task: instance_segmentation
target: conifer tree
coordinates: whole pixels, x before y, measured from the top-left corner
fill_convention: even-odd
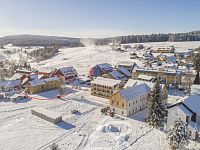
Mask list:
[[[187,146],[188,140],[188,136],[187,127],[185,123],[183,121],[179,120],[177,122],[176,120],[173,128],[174,129],[171,129],[168,133],[168,140],[171,147],[177,149],[175,148],[182,149],[186,144]]]
[[[161,127],[162,123],[164,120],[165,114],[164,116],[165,112],[164,107],[162,102],[161,95],[160,85],[159,81],[157,81],[154,86],[150,96],[149,105],[149,113],[147,119],[149,125],[153,127],[157,128]]]

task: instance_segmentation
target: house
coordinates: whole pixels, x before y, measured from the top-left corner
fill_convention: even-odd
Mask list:
[[[90,77],[99,77],[103,76],[103,75],[113,71],[113,68],[110,64],[106,63],[102,63],[104,64],[98,64],[95,66],[91,68],[89,73]]]
[[[119,80],[123,80],[123,81],[127,80],[127,79],[124,74],[122,74],[116,70],[113,70],[113,71],[103,75],[103,77],[113,79]]]
[[[124,75],[125,75],[126,78],[131,78],[132,77],[132,73],[127,69],[123,67],[119,67],[121,68],[118,68],[118,72]]]
[[[139,80],[129,79],[125,85],[124,84],[124,89],[125,89],[136,86],[137,85],[143,84],[145,83],[151,90],[152,91],[154,87],[155,83],[154,83],[150,81],[145,81]],[[164,103],[165,104],[167,104],[168,92],[168,90],[166,86],[164,85],[166,84],[160,84],[161,96]]]
[[[157,50],[158,53],[174,53],[175,49],[173,46],[169,46],[171,47],[159,47]]]
[[[78,75],[77,71],[75,70],[73,66],[69,66],[71,67],[65,67],[57,69],[55,69],[55,70],[52,74],[52,76],[59,76],[64,78],[65,82],[67,82],[75,80]]]
[[[154,60],[155,59],[153,55],[150,53],[144,53],[143,55],[143,59],[146,60]]]
[[[161,67],[157,67],[153,68],[151,67],[147,67],[145,68],[135,68],[133,71],[133,78],[137,78],[138,76],[142,74],[143,75],[147,75],[156,77],[156,78],[161,80],[162,82],[170,84],[175,84],[180,85],[181,83],[181,72],[179,70],[175,69],[169,69]]]
[[[138,80],[145,81],[154,82],[156,78],[154,76],[142,75],[142,74],[137,77]]]
[[[151,89],[145,84],[141,84],[139,85],[118,91],[115,93],[109,98],[110,102],[110,109],[115,113],[126,117],[127,116],[132,115],[132,114],[137,112],[147,107],[147,103],[148,99]]]
[[[91,82],[92,84],[91,91],[91,95],[107,98],[108,98],[114,93],[122,87],[122,81],[120,80],[111,79],[100,77],[98,77]]]
[[[134,59],[139,58],[137,54],[134,52],[132,53],[130,53],[130,59]]]
[[[197,138],[198,132],[200,125],[200,95],[196,93],[193,94],[189,96],[186,96],[180,99],[178,103],[175,104],[168,107],[168,114],[166,128],[168,130],[173,127],[175,121],[180,120],[185,122],[188,127],[189,133],[190,138],[195,140]]]
[[[12,90],[16,90],[20,88],[21,84],[21,81],[19,80],[0,80],[0,90],[3,91],[7,92]]]
[[[31,94],[39,93],[42,92],[55,89],[60,89],[62,81],[61,83],[61,80],[57,77],[50,77],[52,78],[38,79],[31,81],[29,81],[28,86],[27,92]]]
[[[117,68],[122,68],[120,67],[126,68],[129,72],[133,72],[132,71],[137,64],[135,62],[123,61],[119,61],[117,64]]]

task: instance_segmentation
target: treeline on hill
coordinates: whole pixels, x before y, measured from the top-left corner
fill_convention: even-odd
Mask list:
[[[97,45],[106,45],[110,43],[119,43],[123,44],[128,43],[135,43],[156,42],[165,42],[169,41],[173,42],[190,41],[200,41],[200,31],[192,31],[194,32],[182,33],[178,33],[174,34],[170,33],[166,34],[158,34],[140,35],[136,35],[122,36],[106,38],[98,39],[99,38],[93,39],[89,39],[92,41]],[[10,36],[0,37],[0,45],[10,44],[11,43],[15,46],[53,46],[60,47],[64,46],[65,47],[80,47],[84,46],[81,42],[82,39],[80,38],[59,37],[55,36],[50,36],[30,35],[13,35],[15,36]]]
[[[123,44],[130,43],[137,43],[154,42],[165,42],[169,41],[174,42],[191,41],[200,41],[200,31],[193,31],[195,32],[182,33],[170,34],[172,33],[164,34],[159,34],[141,35],[136,35],[122,36],[114,37],[99,39],[95,39],[96,46],[97,45],[105,45],[111,43],[119,43]]]
[[[52,46],[63,47],[61,46],[68,47],[78,47],[85,46],[80,42],[80,38],[71,38],[65,37],[49,36],[31,35],[12,35],[14,36],[10,36],[0,37],[0,45],[3,45],[12,43],[12,45],[17,46]]]

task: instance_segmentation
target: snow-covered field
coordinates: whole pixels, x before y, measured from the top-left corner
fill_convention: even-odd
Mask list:
[[[57,90],[31,95],[32,99],[21,100],[16,103],[6,102],[0,102],[0,150],[36,150],[49,149],[49,146],[53,143],[57,143],[62,150],[100,150],[104,149],[109,150],[113,149],[118,150],[125,149],[136,150],[167,150],[169,149],[165,134],[158,130],[149,128],[144,121],[147,113],[145,110],[127,118],[116,116],[112,118],[108,116],[101,115],[100,109],[108,104],[108,100],[92,96],[91,97],[89,87],[88,90],[76,90],[66,96],[62,99],[54,99],[57,94]],[[87,76],[90,68],[96,64],[106,62],[116,66],[118,61],[131,61],[136,62],[139,66],[143,61],[129,59],[131,50],[122,53],[120,52],[114,51],[108,46],[103,46],[99,47],[93,46],[87,46],[85,47],[60,49],[60,52],[52,58],[38,63],[31,63],[32,67],[39,69],[52,69],[71,65],[76,68],[80,76],[84,75]],[[31,114],[31,109],[38,106],[41,106],[62,114],[64,121],[56,125],[41,119]],[[144,43],[144,46],[155,48],[157,47],[175,45],[176,49],[183,50],[190,48],[196,48],[200,46],[200,42],[185,42],[175,43],[160,42],[158,43]],[[170,92],[170,103],[173,103],[175,99],[173,92]],[[190,146],[195,149],[199,148],[200,144],[194,143]],[[71,110],[73,110],[76,109],[80,112],[76,114],[71,114]],[[8,56],[11,58],[17,57],[18,53]],[[177,98],[183,93],[176,93]],[[50,100],[39,100],[40,98],[48,99]],[[133,46],[136,44],[130,44]]]

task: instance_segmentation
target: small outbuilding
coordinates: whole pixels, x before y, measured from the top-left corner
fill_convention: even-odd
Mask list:
[[[40,118],[50,122],[56,124],[62,121],[62,115],[57,112],[52,111],[48,109],[41,107],[36,107],[38,108],[33,108],[31,111],[32,114]]]

